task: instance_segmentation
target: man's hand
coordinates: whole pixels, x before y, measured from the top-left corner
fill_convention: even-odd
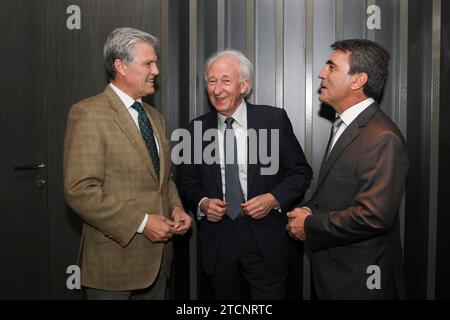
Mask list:
[[[208,221],[213,222],[217,222],[221,220],[225,213],[227,208],[227,204],[223,201],[219,199],[213,199],[207,198],[201,202],[200,208],[202,212],[206,215]]]
[[[272,209],[278,205],[278,202],[274,196],[270,193],[266,193],[255,197],[242,204],[241,205],[244,213],[254,219],[261,219],[267,216]]]
[[[176,224],[172,221],[163,216],[159,215],[152,214],[148,214],[148,218],[147,223],[143,231],[143,235],[147,237],[150,240],[155,243],[160,242],[166,242],[171,239],[173,235],[176,231]]]
[[[173,208],[172,216],[175,223],[175,235],[184,235],[189,229],[191,227],[192,219],[184,210],[183,208],[177,206]]]
[[[311,213],[308,209],[304,208],[295,208],[295,209],[287,213],[289,220],[288,225],[287,223],[286,229],[288,233],[293,239],[305,241],[306,240],[306,236],[304,228],[304,222],[307,216],[311,215]]]

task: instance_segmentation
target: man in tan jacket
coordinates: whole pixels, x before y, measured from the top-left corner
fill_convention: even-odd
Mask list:
[[[84,221],[80,253],[81,281],[86,290],[87,299],[164,299],[167,279],[169,275],[172,257],[172,246],[170,241],[173,235],[184,235],[191,226],[191,218],[183,209],[170,173],[170,147],[165,135],[165,126],[161,114],[140,99],[155,92],[154,79],[159,73],[155,48],[159,41],[150,34],[131,28],[118,28],[110,34],[104,46],[105,67],[110,83],[102,93],[75,104],[69,111],[64,147],[64,187],[67,203]]]

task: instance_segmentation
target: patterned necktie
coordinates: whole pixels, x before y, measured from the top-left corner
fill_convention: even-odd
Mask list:
[[[224,150],[225,172],[225,200],[227,204],[227,214],[233,221],[241,213],[241,203],[244,202],[244,198],[239,178],[239,167],[237,159],[237,150],[236,139],[232,125],[235,120],[230,117],[225,119],[226,128],[224,134]]]
[[[156,143],[151,124],[149,120],[145,111],[140,103],[136,101],[131,107],[135,109],[139,113],[138,118],[138,122],[141,133],[146,144],[157,175],[159,181],[160,169],[160,162]]]
[[[334,121],[332,126],[330,138],[329,142],[329,146],[327,151],[326,158],[324,159],[328,160],[328,157],[332,149],[334,140],[337,132],[339,129],[339,128],[343,122],[343,120],[339,117],[341,116],[337,116]]]

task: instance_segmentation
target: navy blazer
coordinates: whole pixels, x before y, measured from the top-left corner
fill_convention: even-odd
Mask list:
[[[306,160],[302,149],[294,134],[291,123],[284,109],[260,105],[254,105],[247,103],[247,123],[248,129],[279,129],[279,169],[277,173],[272,175],[261,175],[260,169],[265,166],[259,160],[254,164],[248,164],[247,171],[247,199],[266,193],[270,193],[279,201],[282,212],[272,210],[265,218],[258,220],[251,220],[251,229],[262,253],[271,268],[278,273],[287,272],[290,265],[293,254],[294,243],[290,238],[285,230],[287,222],[286,212],[301,200],[310,183],[312,176],[312,171]],[[220,163],[210,165],[202,163],[200,164],[185,164],[181,166],[177,180],[182,200],[191,212],[196,213],[198,204],[203,197],[223,199]],[[198,235],[202,267],[207,274],[211,274],[214,270],[222,222],[212,223],[203,218],[198,221]],[[188,128],[193,137],[194,129],[194,120],[202,123],[202,132],[212,128],[218,128],[218,114],[214,111],[193,120]],[[202,143],[202,152],[211,142],[207,141]],[[268,151],[272,142],[268,139]]]

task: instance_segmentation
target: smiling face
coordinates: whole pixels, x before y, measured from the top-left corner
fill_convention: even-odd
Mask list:
[[[154,80],[159,73],[159,70],[157,66],[157,56],[154,47],[144,42],[140,42],[133,45],[133,49],[134,57],[132,61],[128,63],[124,63],[120,59],[116,59],[115,64],[117,72],[116,78],[114,82],[119,88],[135,100],[141,97],[154,94],[155,90]]]
[[[210,66],[207,73],[207,90],[210,101],[217,111],[227,117],[231,116],[236,110],[242,101],[242,97],[249,85],[249,79],[241,79],[239,64],[237,60],[228,56],[223,56],[214,61]]]
[[[349,59],[351,53],[338,50],[336,50],[331,56],[324,67],[320,72],[318,76],[321,81],[320,84],[320,93],[319,100],[331,106],[340,114],[353,105],[359,100],[365,99],[362,96],[362,86],[365,82],[366,75],[357,74],[349,75],[350,68]]]

